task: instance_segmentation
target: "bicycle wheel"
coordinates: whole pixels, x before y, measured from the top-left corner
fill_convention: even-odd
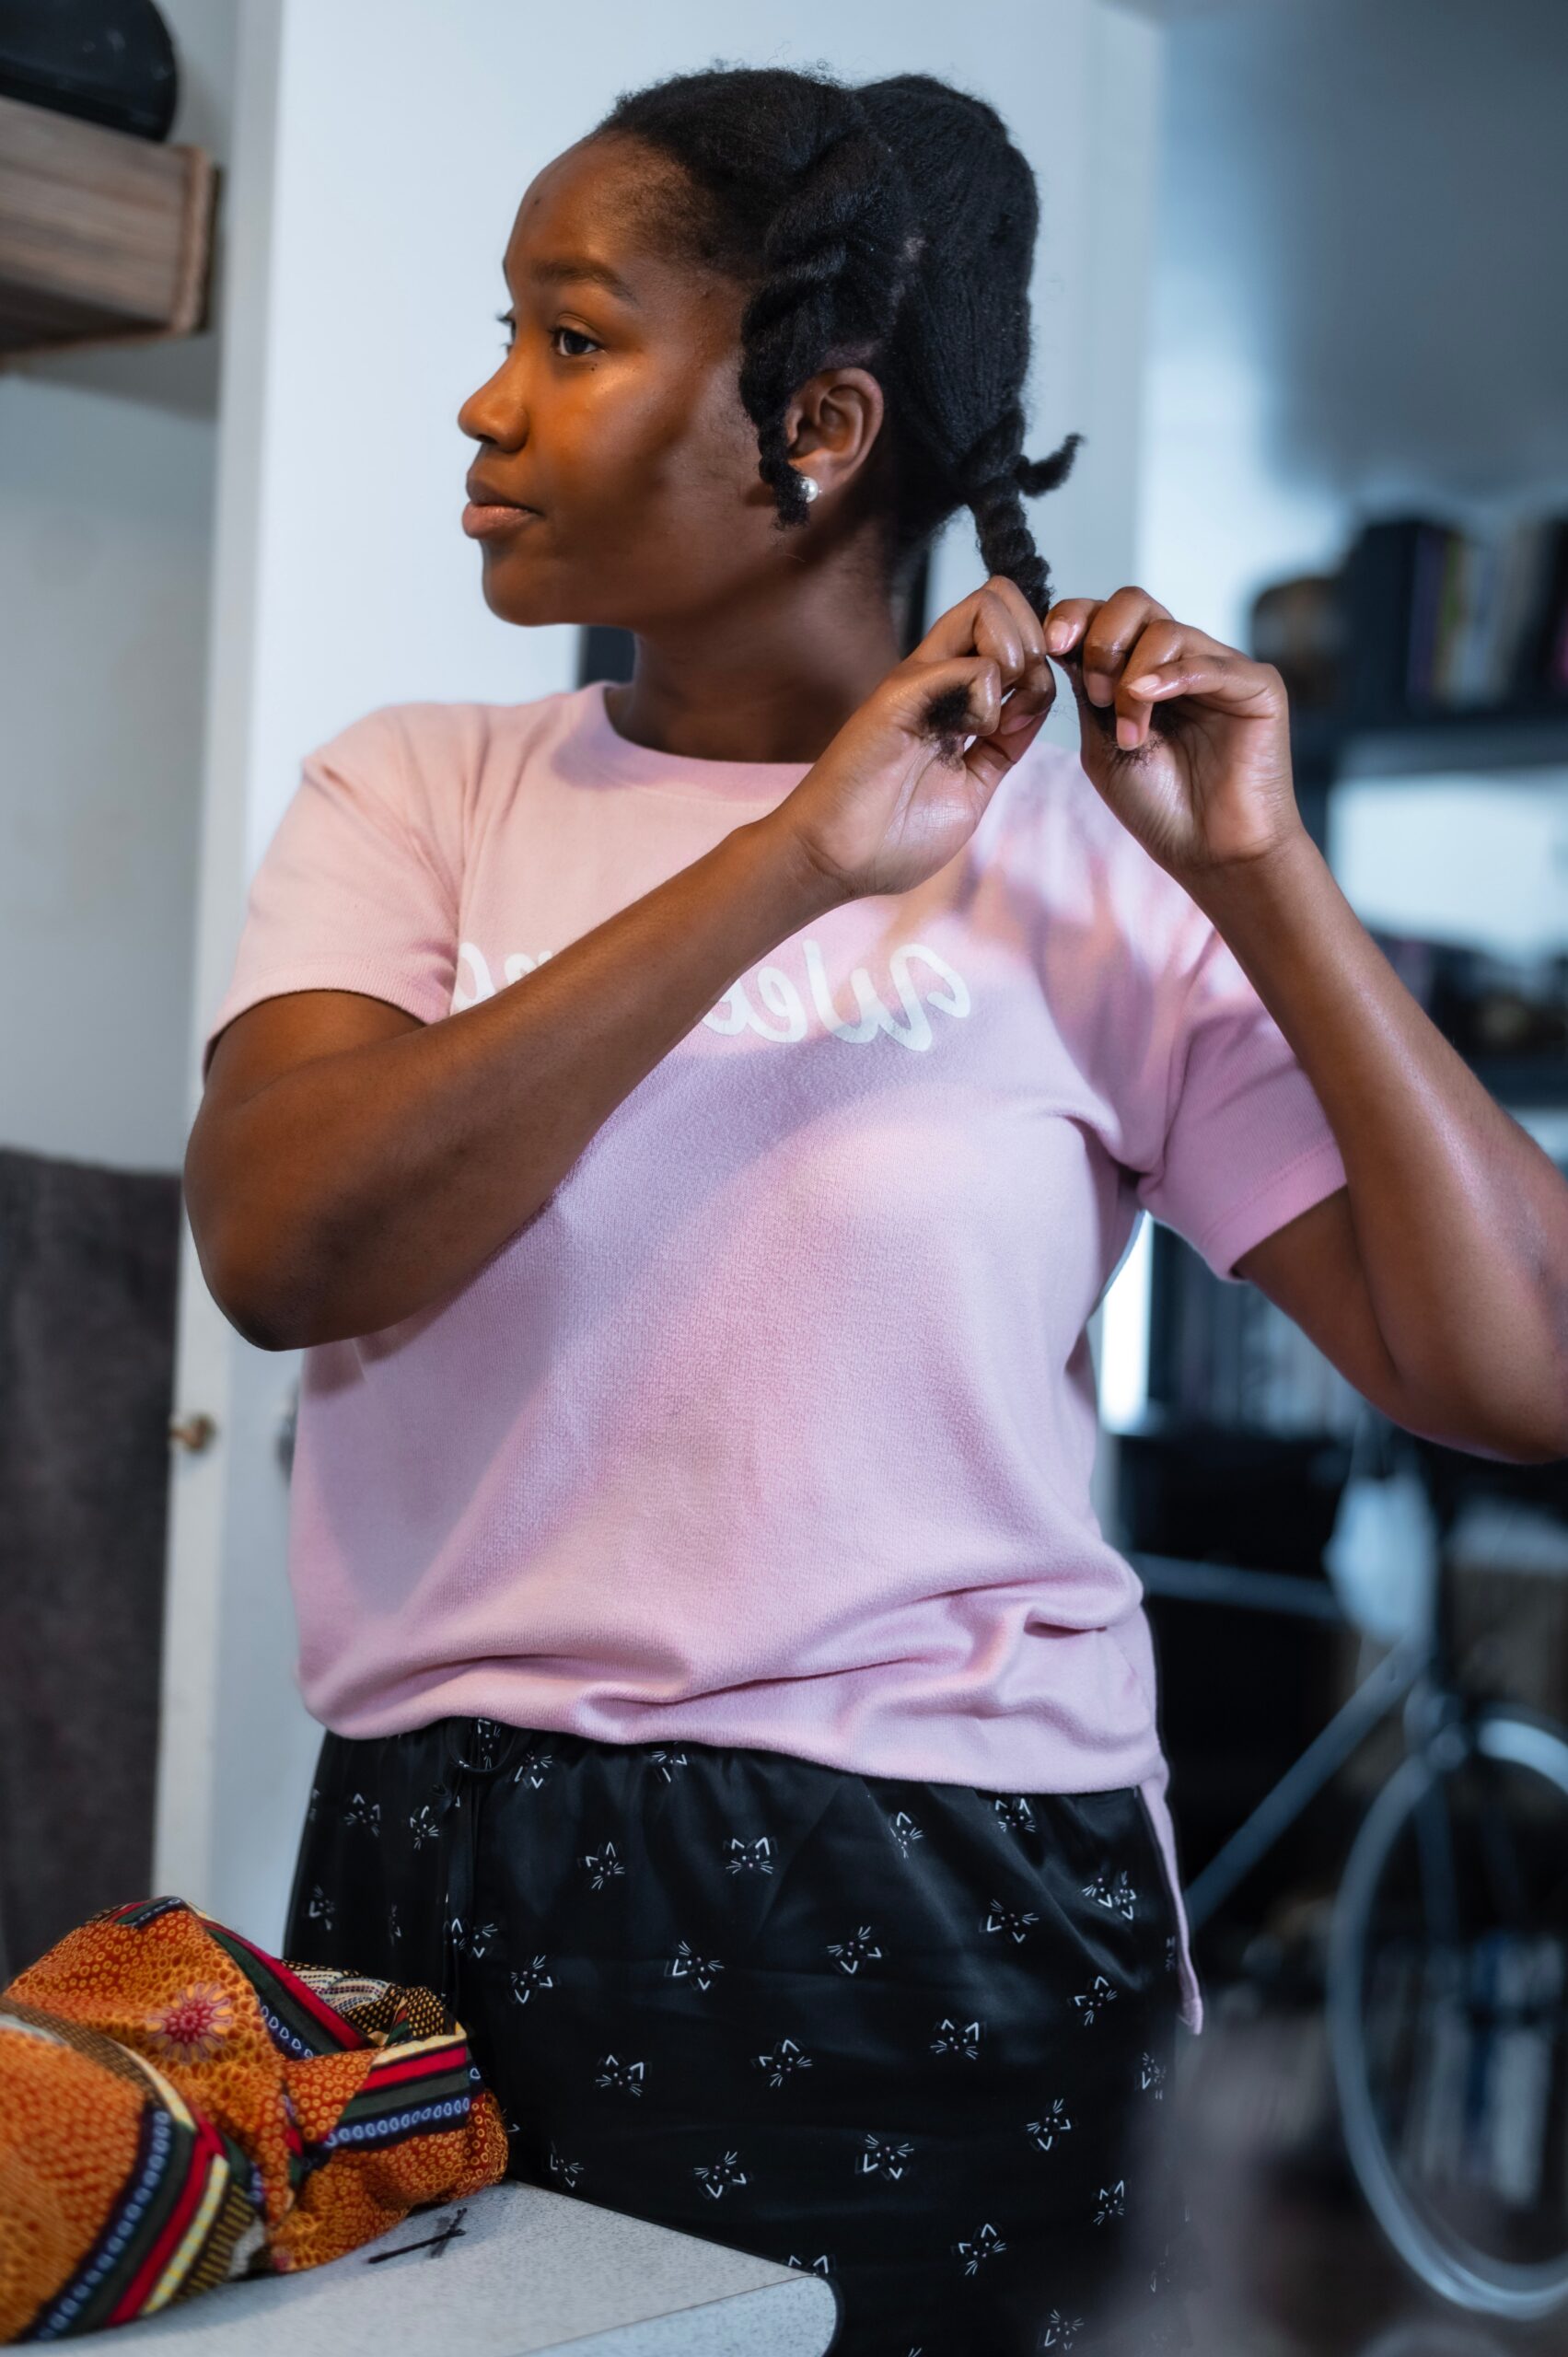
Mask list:
[[[1543,2317],[1568,2303],[1568,1736],[1523,1711],[1485,1708],[1406,1760],[1376,1798],[1357,1834],[1340,1887],[1330,1929],[1327,1991],[1330,2042],[1349,2158],[1373,2213],[1399,2257],[1437,2294],[1469,2311],[1522,2320]]]

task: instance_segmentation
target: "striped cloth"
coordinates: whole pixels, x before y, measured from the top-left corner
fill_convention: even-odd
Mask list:
[[[73,1931],[0,1993],[0,2341],[55,2340],[131,2321],[232,2278],[319,2266],[390,2228],[414,2208],[467,2195],[504,2176],[508,2148],[496,2101],[471,2061],[464,2027],[433,1991],[334,1968],[280,1961],[176,1896],[110,1907]]]

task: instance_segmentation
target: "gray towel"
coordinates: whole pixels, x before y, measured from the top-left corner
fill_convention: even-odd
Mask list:
[[[0,1986],[99,1907],[150,1895],[177,1287],[181,1227],[180,1175],[125,1171],[0,1147]]]

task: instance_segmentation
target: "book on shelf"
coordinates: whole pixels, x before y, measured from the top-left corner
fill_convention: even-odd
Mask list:
[[[1389,721],[1464,710],[1535,709],[1561,700],[1568,711],[1568,514],[1522,517],[1489,532],[1469,531],[1427,516],[1411,514],[1374,518],[1358,531],[1337,572],[1269,585],[1253,602],[1250,640],[1253,656],[1276,664],[1300,709],[1338,712],[1356,720]]]

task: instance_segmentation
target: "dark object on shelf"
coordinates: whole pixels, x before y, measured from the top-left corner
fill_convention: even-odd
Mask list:
[[[1273,665],[1281,673],[1294,707],[1305,710],[1335,709],[1342,700],[1343,615],[1337,576],[1324,575],[1302,576],[1268,586],[1256,597],[1250,613],[1249,642],[1253,658]]]
[[[0,95],[153,141],[167,140],[179,101],[179,65],[172,38],[151,0],[0,0]]]
[[[1568,721],[1568,516],[1527,517],[1485,538],[1427,517],[1408,514],[1371,519],[1357,532],[1336,575],[1308,575],[1266,586],[1253,601],[1249,643],[1252,655],[1279,668],[1309,743],[1325,731],[1341,736],[1409,726],[1493,726],[1533,719]]]
[[[1474,1062],[1489,1057],[1554,1060],[1568,1085],[1568,956],[1529,963],[1459,947],[1440,952],[1431,1013],[1435,1025],[1460,1052]]]
[[[1402,714],[1408,708],[1409,641],[1415,592],[1417,556],[1424,526],[1420,518],[1389,518],[1367,525],[1355,540],[1342,570],[1342,626],[1346,654],[1343,703],[1360,718],[1386,718]]]
[[[1557,1095],[1568,1105],[1568,955],[1511,956],[1463,944],[1394,934],[1372,926],[1372,936],[1403,983],[1449,1043],[1480,1072],[1494,1093],[1511,1073],[1545,1088],[1554,1075]]]
[[[0,1942],[14,1973],[92,1912],[151,1884],[180,1210],[180,1174],[127,1171],[0,1148],[0,1581],[6,1641],[0,1650]]]
[[[590,625],[579,631],[577,688],[599,681],[617,683],[630,681],[633,672],[635,644],[632,632],[614,626]]]
[[[918,645],[935,618],[930,613],[930,553],[928,550],[921,558],[911,585],[909,604],[905,618],[900,655],[905,657]]]
[[[1382,518],[1362,528],[1342,568],[1347,706],[1353,714],[1370,719],[1512,706],[1568,697],[1568,667],[1562,659],[1568,602],[1568,517],[1526,517],[1494,539],[1481,540],[1426,517]]]
[[[1314,1441],[1331,1436],[1349,1438],[1356,1421],[1361,1397],[1298,1326],[1257,1286],[1222,1283],[1197,1252],[1169,1228],[1156,1224],[1153,1239],[1147,1394],[1155,1415],[1180,1425],[1206,1425]],[[1250,1562],[1245,1552],[1229,1560]]]
[[[1556,696],[1568,696],[1568,517],[1554,518],[1547,534],[1541,560],[1546,573],[1546,592],[1525,641],[1524,658],[1527,677]]]

